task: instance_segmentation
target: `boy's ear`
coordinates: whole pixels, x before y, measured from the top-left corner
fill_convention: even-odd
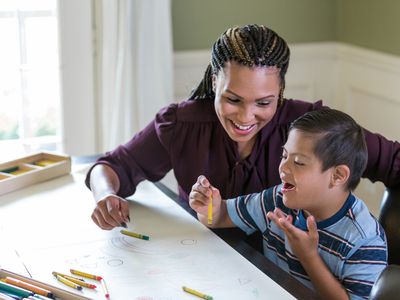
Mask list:
[[[347,182],[350,176],[350,170],[348,166],[346,165],[339,165],[335,167],[334,168],[332,174],[331,182],[332,186],[334,186],[345,185]]]

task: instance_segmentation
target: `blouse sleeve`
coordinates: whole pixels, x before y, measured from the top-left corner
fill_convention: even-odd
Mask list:
[[[108,152],[97,160],[95,164],[89,169],[85,182],[90,189],[90,174],[93,167],[99,164],[105,164],[112,168],[116,173],[120,181],[120,188],[117,194],[122,197],[126,197],[132,195],[135,191],[138,184],[144,180],[157,181],[164,177],[171,168],[170,154],[169,154],[171,142],[173,139],[175,129],[176,119],[177,104],[171,104],[171,105],[159,111],[154,120],[125,144],[118,146],[115,150]]]
[[[387,140],[386,138],[378,134],[374,134],[365,129],[365,134],[368,151],[368,164],[363,176],[374,182],[379,181],[383,182],[387,186],[400,185],[400,143]]]

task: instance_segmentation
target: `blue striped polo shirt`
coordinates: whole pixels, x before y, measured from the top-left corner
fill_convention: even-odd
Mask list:
[[[319,243],[318,250],[321,257],[332,273],[348,292],[351,299],[367,299],[373,284],[387,264],[387,247],[385,234],[383,229],[376,219],[372,216],[363,201],[350,194],[343,206],[336,214],[325,220],[317,222],[319,237]],[[282,184],[260,192],[227,200],[227,208],[230,217],[235,224],[249,235],[257,230],[262,231],[265,256],[283,269],[291,274],[307,286],[313,288],[311,281],[300,262],[294,254],[284,233],[276,224],[267,218],[267,212],[272,211],[278,206],[285,214],[292,214],[295,227],[307,231],[306,218],[301,210],[295,210],[284,207],[281,190]]]

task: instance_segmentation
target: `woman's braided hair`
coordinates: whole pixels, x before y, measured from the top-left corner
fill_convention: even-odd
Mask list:
[[[220,36],[220,37],[214,44],[212,48],[212,53],[211,62],[208,66],[201,82],[192,92],[188,99],[194,100],[203,99],[215,99],[215,94],[212,87],[212,75],[218,73],[224,66],[227,61],[235,61],[240,64],[250,67],[257,66],[274,66],[280,69],[281,86],[279,103],[283,102],[283,92],[285,85],[285,76],[289,63],[290,51],[286,42],[272,30],[262,25],[247,25],[242,27],[236,27],[230,28]]]

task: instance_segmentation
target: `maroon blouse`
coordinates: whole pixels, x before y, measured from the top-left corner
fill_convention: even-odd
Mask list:
[[[173,169],[178,183],[180,198],[187,201],[192,185],[196,182],[198,175],[205,175],[213,185],[219,189],[223,198],[231,198],[236,196],[260,191],[266,188],[280,183],[278,168],[283,145],[286,141],[290,123],[308,111],[319,109],[323,107],[322,101],[311,103],[298,100],[285,100],[282,106],[278,108],[274,117],[260,132],[250,155],[244,160],[240,159],[235,142],[229,138],[216,115],[213,100],[188,100],[161,109],[154,120],[125,144],[99,158],[96,164],[107,164],[117,173],[120,180],[119,196],[126,197],[134,193],[138,183],[146,179],[150,181],[160,181],[169,170]],[[389,140],[378,134],[373,134],[366,130],[369,160],[364,176],[373,181],[381,181],[388,186],[400,184],[400,144]],[[89,186],[90,168],[86,180],[86,185]]]

